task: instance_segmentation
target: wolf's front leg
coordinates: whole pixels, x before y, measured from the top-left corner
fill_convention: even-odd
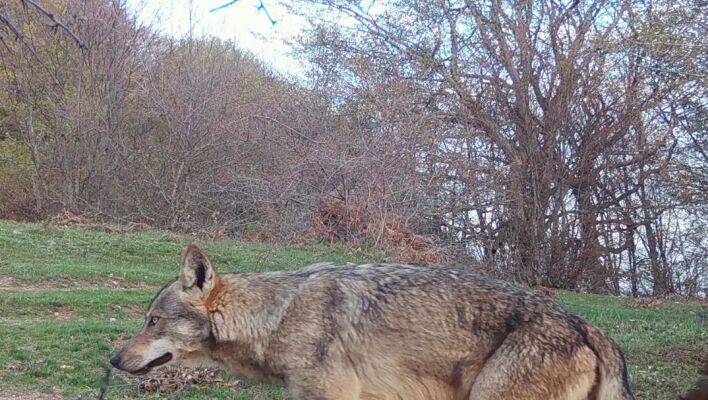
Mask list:
[[[331,388],[327,390],[319,389],[305,388],[297,386],[294,387],[288,386],[288,399],[291,400],[359,400],[360,398],[357,392],[350,392],[341,388]]]
[[[287,384],[288,396],[289,400],[360,400],[360,392],[359,383],[355,376],[348,378],[343,377],[341,371],[335,377],[323,371],[309,371],[312,373],[305,376],[289,379]]]

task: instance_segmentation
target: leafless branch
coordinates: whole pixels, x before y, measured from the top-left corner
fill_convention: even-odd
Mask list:
[[[38,12],[42,14],[51,21],[53,25],[50,27],[54,30],[61,29],[72,38],[79,48],[84,49],[88,49],[84,43],[66,24],[62,22],[52,13],[48,11],[39,4],[34,0],[20,0],[25,7],[29,4]]]

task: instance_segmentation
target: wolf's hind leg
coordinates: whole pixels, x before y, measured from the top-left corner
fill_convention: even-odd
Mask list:
[[[593,351],[580,343],[573,343],[572,336],[567,338],[548,337],[548,327],[544,333],[534,334],[525,328],[509,335],[504,342],[484,365],[471,388],[469,400],[495,400],[506,399],[529,400],[585,400],[591,398],[596,382],[596,371],[597,361]]]

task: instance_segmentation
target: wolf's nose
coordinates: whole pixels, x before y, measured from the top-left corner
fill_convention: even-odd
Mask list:
[[[119,354],[115,354],[110,360],[111,365],[112,365],[117,368],[119,365],[121,361],[120,355]]]

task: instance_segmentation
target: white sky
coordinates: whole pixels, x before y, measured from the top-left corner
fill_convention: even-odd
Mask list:
[[[232,0],[194,0],[192,3],[194,31],[195,36],[208,35],[233,40],[239,48],[248,49],[262,60],[282,73],[290,75],[299,75],[302,71],[300,64],[291,56],[291,47],[285,43],[289,39],[294,39],[302,30],[305,24],[303,19],[292,14],[277,0],[262,0],[268,12],[277,23],[273,26],[264,11],[258,11],[261,0],[240,0],[225,8],[212,12],[208,11],[230,2]],[[138,18],[140,22],[150,24],[165,34],[177,37],[185,36],[189,30],[189,18],[190,0],[127,0],[128,7]]]

